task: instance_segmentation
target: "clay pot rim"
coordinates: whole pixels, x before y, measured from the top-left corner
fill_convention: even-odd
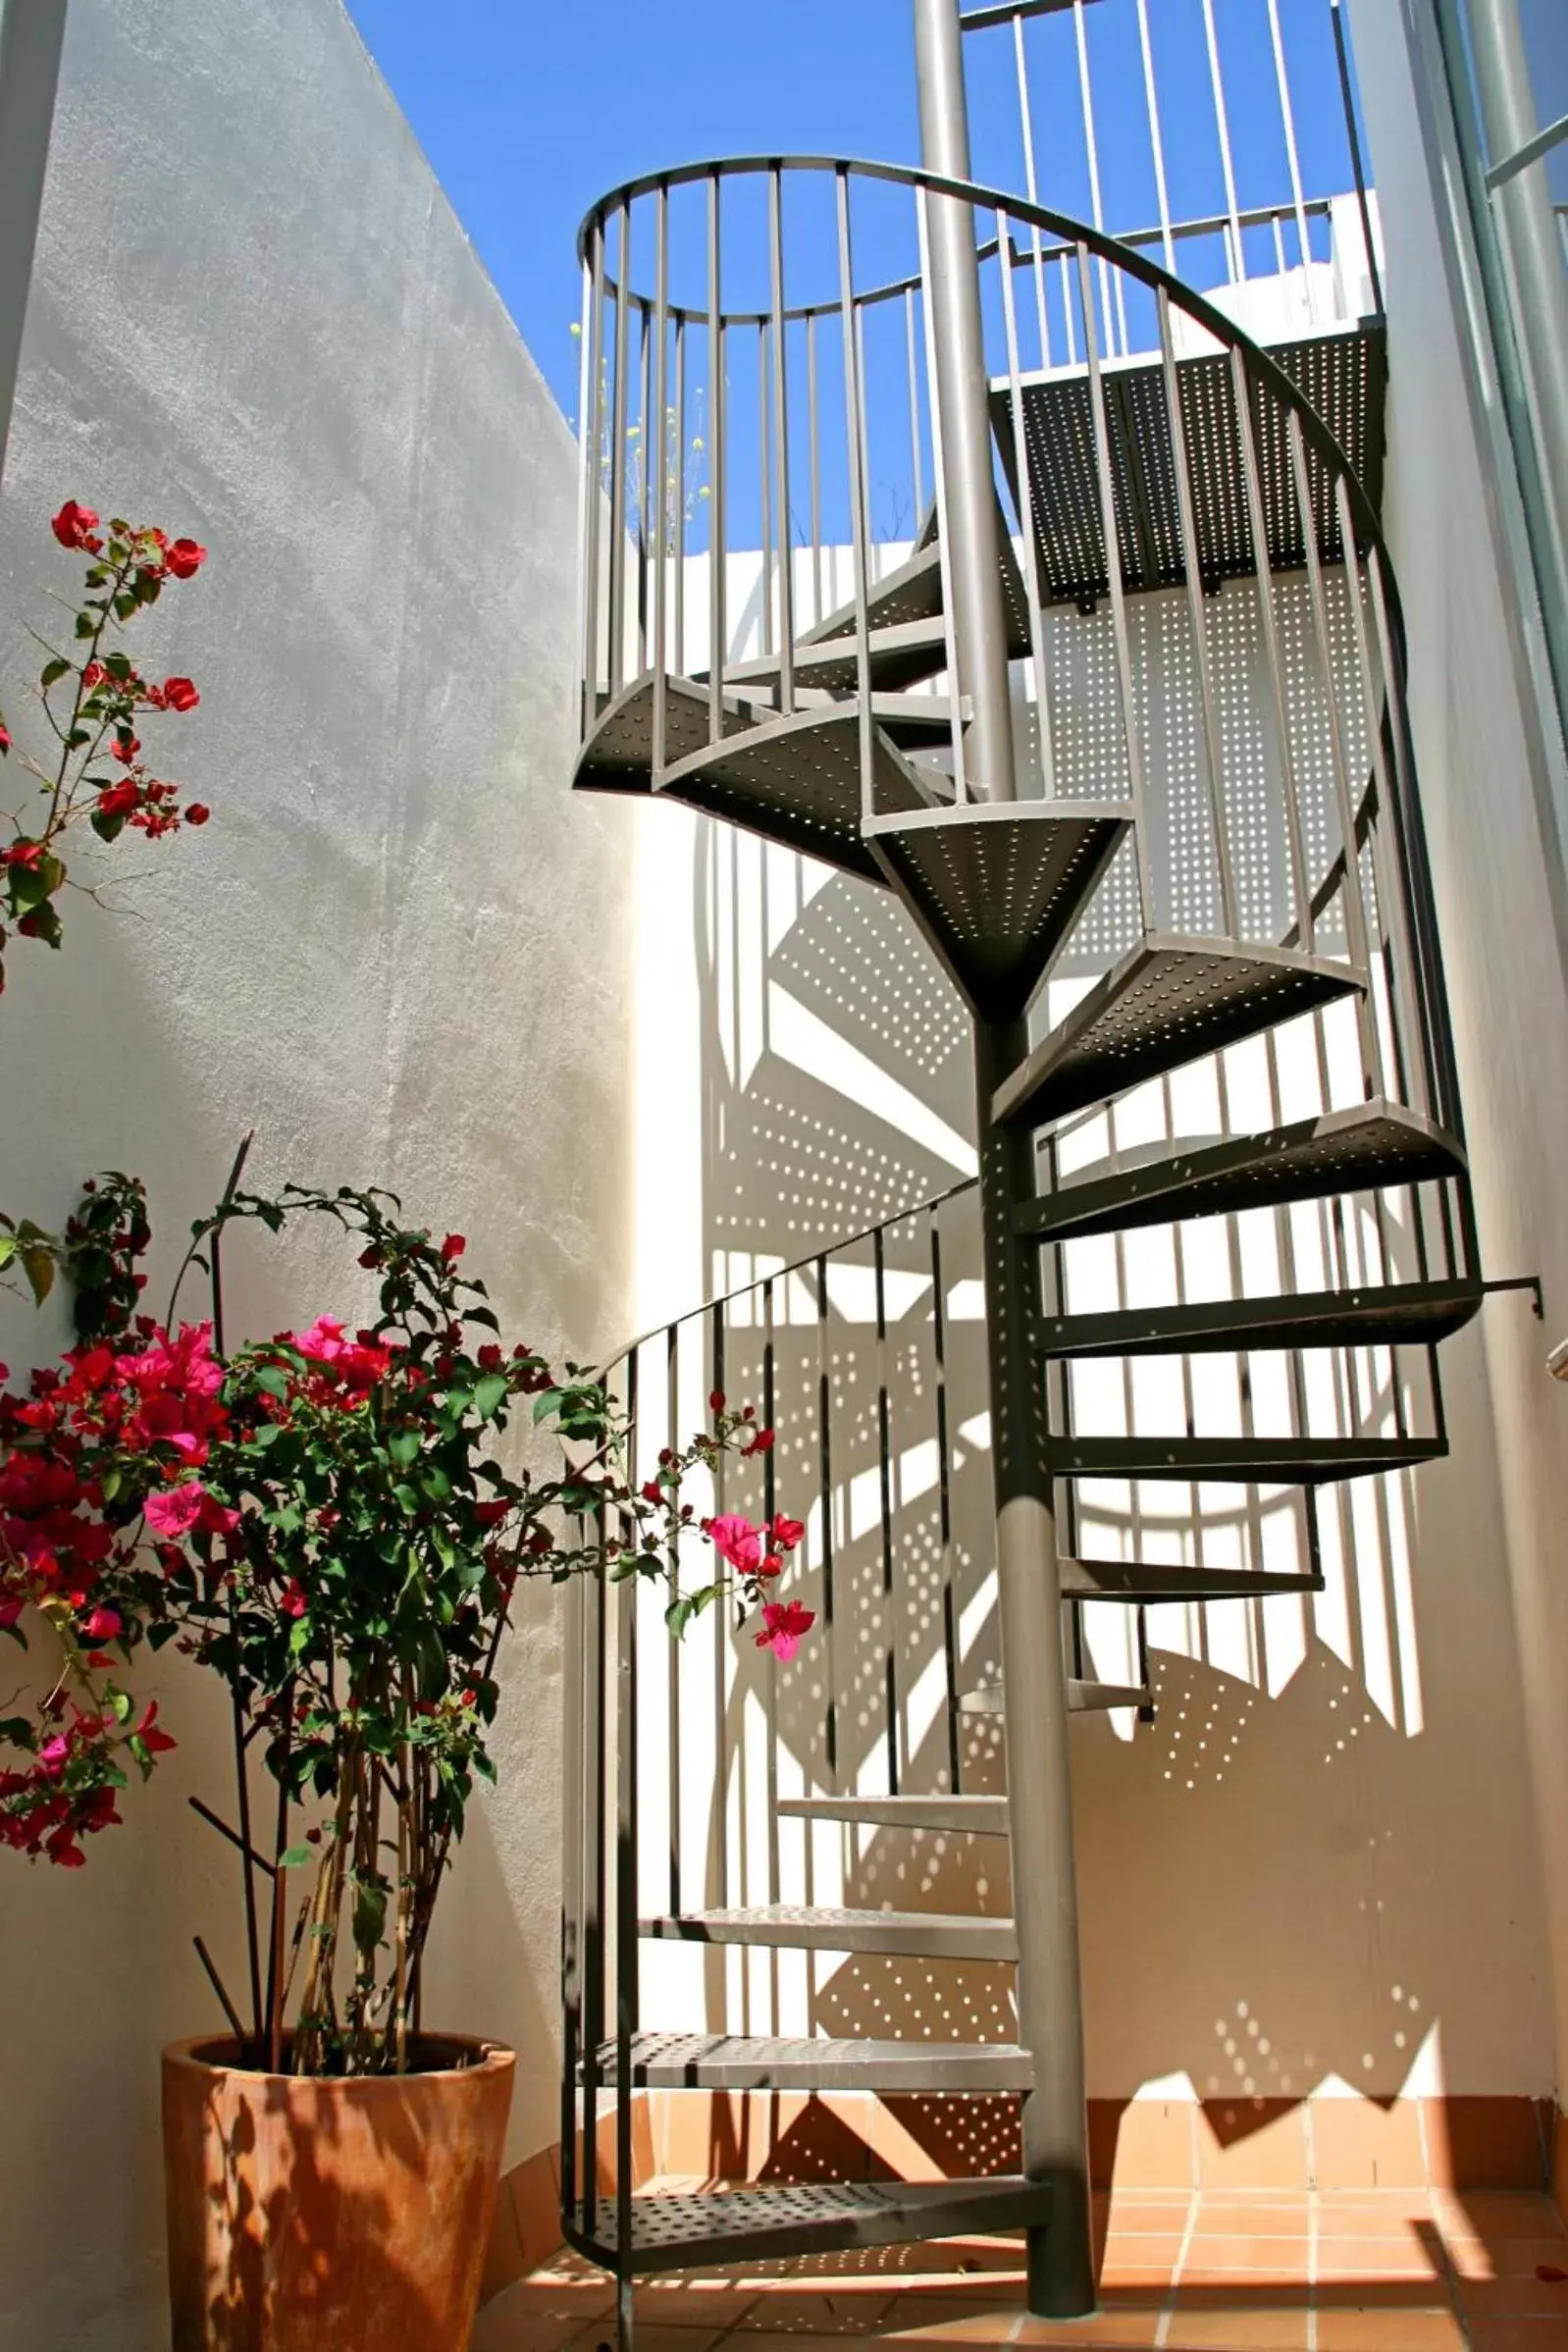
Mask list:
[[[306,2076],[241,2065],[236,2058],[241,2046],[231,2032],[209,2033],[166,2045],[162,2054],[164,2065],[215,2077],[235,2077],[259,2083],[285,2084],[295,2090],[309,2088],[358,2096],[405,2095],[413,2085],[477,2082],[494,2073],[514,2069],[517,2056],[511,2046],[483,2037],[428,2030],[417,2036],[418,2042],[465,2054],[467,2063],[392,2075],[359,2076]]]

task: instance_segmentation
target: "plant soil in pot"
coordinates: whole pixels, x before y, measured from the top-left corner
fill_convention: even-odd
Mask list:
[[[163,2065],[163,2115],[173,2352],[464,2352],[475,2318],[497,2187],[515,2066],[511,2052],[484,2042],[427,2036],[411,2044],[407,2073],[349,2077],[303,2076],[248,2069],[231,2037],[183,2042],[166,2050]]]

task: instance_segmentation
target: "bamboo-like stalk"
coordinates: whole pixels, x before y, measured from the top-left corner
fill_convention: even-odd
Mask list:
[[[409,1743],[405,1741],[399,1746],[399,1788],[397,1809],[397,1871],[394,1980],[394,2003],[395,2071],[400,2074],[407,2071],[408,2025],[408,1966],[412,1889],[412,1838],[415,1799]]]

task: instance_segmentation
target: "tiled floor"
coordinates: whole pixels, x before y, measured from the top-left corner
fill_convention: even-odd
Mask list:
[[[1568,2352],[1568,2235],[1545,2197],[1518,2193],[1405,2190],[1289,2193],[1142,2194],[1097,2200],[1102,2243],[1101,2312],[1094,2320],[1047,2326],[1023,2313],[1018,2242],[999,2239],[889,2250],[770,2269],[684,2276],[639,2289],[637,2352],[761,2352],[773,2340],[802,2352],[838,2352],[846,2340],[905,2347],[1052,2345],[1065,2352],[1084,2347],[1165,2348],[1165,2352]],[[602,2276],[565,2255],[495,2301],[480,2318],[472,2352],[593,2352],[615,2341],[610,2293]]]

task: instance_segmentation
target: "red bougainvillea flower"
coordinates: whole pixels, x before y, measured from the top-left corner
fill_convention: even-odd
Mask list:
[[[785,1564],[783,1555],[775,1551],[770,1551],[764,1555],[759,1564],[757,1573],[759,1578],[770,1579],[781,1574]]]
[[[797,1600],[784,1603],[768,1603],[763,1609],[763,1630],[755,1637],[758,1647],[771,1650],[781,1663],[789,1663],[797,1653],[801,1641],[815,1623],[815,1613],[807,1609]]]
[[[280,1597],[279,1604],[281,1610],[285,1615],[296,1620],[304,1616],[308,1608],[307,1596],[297,1579],[289,1578]]]
[[[767,1531],[774,1544],[784,1551],[794,1550],[803,1542],[806,1531],[804,1523],[782,1516],[778,1516],[773,1519]]]
[[[341,1322],[324,1315],[306,1332],[290,1335],[287,1342],[308,1361],[327,1368],[331,1377],[311,1390],[315,1402],[343,1402],[338,1391],[346,1391],[347,1400],[357,1402],[390,1374],[393,1361],[393,1350],[362,1334],[349,1338]]]
[[[207,806],[199,803],[191,803],[184,811],[184,821],[189,825],[198,827],[207,823],[210,816],[210,810]]]
[[[463,1234],[449,1233],[444,1238],[441,1246],[442,1257],[448,1264],[455,1263],[463,1254],[466,1249],[466,1238]]]
[[[743,1515],[724,1514],[703,1522],[703,1529],[723,1558],[742,1575],[756,1574],[763,1557],[762,1532]]]
[[[2,721],[0,721],[0,756],[8,754],[12,747],[12,739],[8,729]]]
[[[759,1427],[742,1446],[740,1450],[744,1456],[751,1457],[770,1451],[775,1443],[775,1432],[771,1429]]]
[[[51,529],[59,544],[67,549],[97,553],[102,552],[103,541],[95,535],[99,520],[97,513],[69,498],[51,521]]]
[[[105,1604],[97,1604],[84,1621],[82,1630],[87,1638],[95,1643],[112,1639],[123,1631],[123,1619],[117,1610]]]
[[[98,809],[106,817],[128,813],[137,806],[139,797],[138,787],[133,780],[127,778],[102,790],[98,797]]]
[[[25,839],[13,843],[4,851],[0,853],[0,864],[35,869],[44,854],[44,845],[36,841]]]
[[[206,559],[207,549],[187,537],[176,540],[164,549],[165,566],[171,575],[182,580],[191,577]]]
[[[155,1699],[149,1702],[135,1728],[135,1735],[143,1741],[150,1752],[156,1753],[173,1751],[179,1744],[157,1725],[159,1702]]]
[[[200,700],[200,695],[193,682],[188,677],[179,676],[166,679],[161,691],[163,706],[179,712],[186,711],[196,706]]]
[[[141,748],[140,739],[131,734],[119,737],[111,748],[111,757],[122,764],[130,767]]]

